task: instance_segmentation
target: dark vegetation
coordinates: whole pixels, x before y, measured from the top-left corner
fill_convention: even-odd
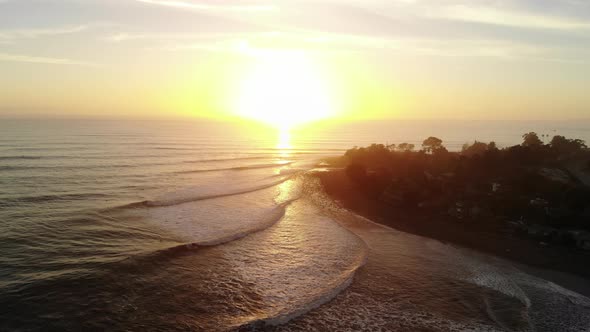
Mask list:
[[[590,151],[583,140],[555,136],[548,144],[544,144],[535,132],[523,134],[522,144],[500,149],[494,142],[485,143],[477,141],[464,145],[461,152],[449,152],[438,137],[430,137],[424,140],[419,150],[412,144],[405,143],[394,145],[374,144],[368,147],[349,149],[339,161],[348,179],[365,199],[391,211],[402,211],[427,218],[415,218],[415,222],[430,223],[440,219],[471,229],[483,228],[500,236],[533,240],[538,246],[559,246],[573,248],[577,250],[590,250]]]

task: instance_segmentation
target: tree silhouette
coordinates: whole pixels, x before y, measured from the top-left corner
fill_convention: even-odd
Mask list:
[[[556,152],[561,153],[569,153],[581,150],[587,148],[585,141],[578,139],[568,139],[563,136],[557,135],[552,138],[550,144],[551,148],[555,150]]]
[[[404,151],[412,151],[415,147],[415,145],[413,144],[407,143],[403,142],[405,143],[400,143],[397,147],[398,150],[403,152]]]
[[[428,153],[431,153],[443,147],[442,144],[442,140],[436,137],[431,136],[429,137],[423,141],[422,146],[424,151]]]
[[[543,143],[539,138],[538,134],[535,132],[530,132],[522,135],[523,141],[522,145],[528,147],[538,147],[543,145]]]
[[[469,145],[468,143],[464,144],[462,148],[462,154],[467,156],[480,155],[484,154],[488,149],[489,145],[487,144],[476,140],[473,144]]]

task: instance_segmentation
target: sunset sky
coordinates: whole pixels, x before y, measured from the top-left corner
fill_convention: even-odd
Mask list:
[[[590,117],[590,0],[394,0],[235,1],[211,0],[0,0],[0,116],[195,117],[222,118],[237,115],[279,122],[280,118],[295,122],[330,117],[345,119],[400,118],[493,119],[577,119]]]

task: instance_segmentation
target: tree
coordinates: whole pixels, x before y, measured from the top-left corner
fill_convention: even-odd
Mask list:
[[[568,140],[566,137],[559,135],[555,135],[552,139],[550,143],[550,145],[552,148],[559,149],[563,147],[568,145]]]
[[[443,147],[442,144],[443,141],[441,139],[431,136],[423,141],[422,146],[424,151],[428,153],[431,153]]]
[[[561,153],[569,153],[581,150],[587,148],[585,141],[578,139],[567,139],[566,137],[559,135],[555,135],[552,139],[550,143],[551,148],[555,150],[556,152]]]
[[[448,153],[448,151],[445,147],[441,145],[441,146],[433,150],[432,149],[432,154],[434,154],[438,156],[443,155]]]
[[[345,154],[346,157],[350,163],[356,163],[361,164],[366,166],[377,167],[388,167],[391,163],[392,153],[385,145],[381,144],[373,144],[367,147],[355,148],[347,150]]]
[[[587,149],[588,147],[585,142],[584,140],[578,139],[574,139],[569,141],[573,143],[572,144],[577,148],[575,149]]]
[[[463,145],[462,150],[462,154],[466,156],[481,155],[483,155],[488,149],[489,145],[485,143],[477,141],[473,141],[475,142],[471,146],[467,143]]]
[[[407,143],[403,142],[405,143],[400,143],[397,147],[398,150],[403,152],[408,151],[412,151],[415,147],[415,145],[413,144]]]
[[[522,135],[523,141],[522,145],[528,147],[539,147],[543,145],[543,143],[539,138],[537,133],[535,132],[530,132]]]

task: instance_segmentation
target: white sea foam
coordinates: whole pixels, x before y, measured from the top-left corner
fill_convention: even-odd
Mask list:
[[[244,236],[250,233],[264,229],[277,222],[285,214],[285,208],[291,201],[285,201],[278,204],[274,200],[278,193],[278,189],[274,187],[256,190],[239,195],[228,195],[209,200],[169,199],[164,202],[177,204],[167,204],[155,205],[148,209],[129,209],[123,213],[142,218],[147,222],[160,228],[174,235],[182,241],[199,245],[213,245],[230,241]],[[184,200],[188,200],[188,202],[179,203]]]
[[[288,180],[289,176],[284,176],[279,178],[265,181],[259,181],[255,183],[248,181],[243,182],[222,184],[216,183],[211,183],[193,187],[188,187],[161,195],[152,200],[141,202],[141,205],[149,207],[159,207],[172,206],[197,201],[245,194],[273,187]],[[137,206],[137,204],[131,204],[131,206]]]

